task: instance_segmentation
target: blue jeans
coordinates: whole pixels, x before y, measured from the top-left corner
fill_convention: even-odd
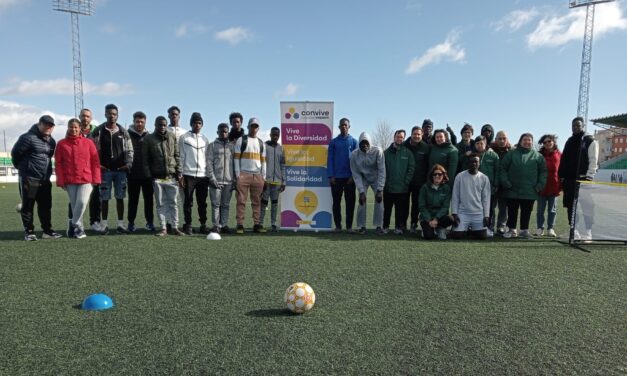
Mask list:
[[[537,228],[541,228],[544,229],[544,225],[545,221],[544,215],[545,207],[547,211],[547,229],[553,229],[555,224],[557,207],[556,204],[556,196],[539,196],[538,202],[537,213]]]

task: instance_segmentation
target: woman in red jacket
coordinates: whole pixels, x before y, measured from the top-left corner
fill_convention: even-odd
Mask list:
[[[65,138],[58,142],[55,153],[56,184],[67,192],[72,210],[72,217],[67,236],[79,239],[86,237],[82,221],[83,214],[88,204],[93,185],[101,184],[100,160],[94,142],[90,139],[81,136],[81,129],[79,120],[74,118],[68,121],[68,129]]]
[[[558,175],[558,171],[561,155],[556,143],[557,135],[545,134],[540,138],[539,143],[541,146],[539,151],[544,156],[548,171],[547,180],[545,187],[539,194],[537,213],[537,228],[536,235],[541,236],[545,235],[545,220],[544,213],[546,207],[547,213],[547,230],[546,235],[553,237],[557,237],[554,228],[556,217],[556,200],[560,193],[561,189],[561,184]]]

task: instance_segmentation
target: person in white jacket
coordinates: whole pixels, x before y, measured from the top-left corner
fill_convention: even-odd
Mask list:
[[[200,225],[199,232],[205,234],[209,232],[206,224],[207,220],[207,200],[209,184],[209,179],[206,175],[206,152],[209,142],[207,138],[200,133],[203,126],[203,120],[200,113],[195,112],[191,115],[190,122],[191,130],[181,136],[178,142],[180,152],[183,178],[182,180],[184,221],[183,232],[189,235],[193,235],[192,224],[192,217],[193,195],[196,195],[198,213]]]
[[[359,137],[359,149],[352,151],[350,158],[350,165],[354,182],[359,193],[359,204],[357,212],[357,225],[359,228],[358,232],[361,234],[366,234],[367,195],[367,191],[369,187],[375,192],[375,205],[373,219],[373,224],[376,228],[376,233],[380,235],[384,234],[382,227],[383,221],[383,192],[385,184],[386,171],[383,150],[376,146],[371,146],[371,138],[366,132],[362,132]]]

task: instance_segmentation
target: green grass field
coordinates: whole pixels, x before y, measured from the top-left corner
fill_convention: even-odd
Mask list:
[[[586,246],[583,251],[550,239],[476,242],[427,242],[407,236],[294,233],[230,236],[214,243],[200,236],[156,238],[144,232],[132,235],[89,236],[82,240],[24,242],[19,217],[14,208],[18,200],[15,184],[0,190],[0,375],[38,374],[412,374],[625,374],[627,370],[627,258],[624,246]],[[292,315],[285,310],[281,299],[286,288],[295,281],[306,281],[317,291],[316,307],[305,315]],[[104,292],[114,299],[116,308],[101,312],[81,311],[81,299],[93,292]],[[55,188],[54,220],[57,230],[65,230],[66,194]],[[557,232],[565,233],[563,210]]]

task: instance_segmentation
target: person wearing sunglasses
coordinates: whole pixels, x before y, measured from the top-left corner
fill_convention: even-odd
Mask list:
[[[427,181],[421,188],[419,196],[419,210],[421,221],[422,235],[424,239],[431,240],[437,237],[442,240],[446,240],[446,228],[453,224],[453,218],[449,215],[449,211],[451,196],[451,190],[448,184],[448,177],[446,169],[441,164],[435,164],[428,174]]]

